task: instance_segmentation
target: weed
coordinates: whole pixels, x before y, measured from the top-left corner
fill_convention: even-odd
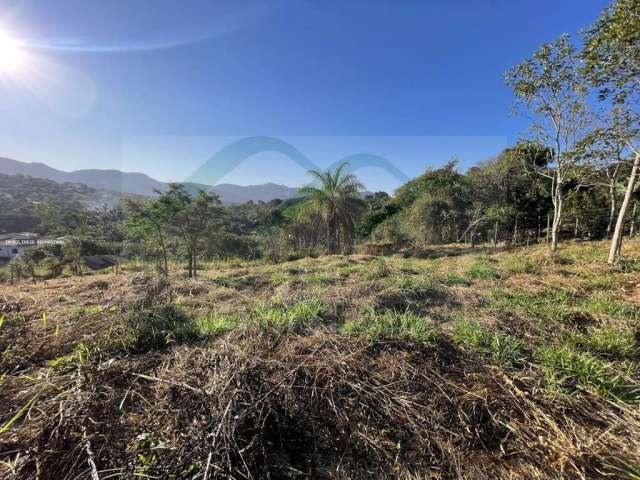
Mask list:
[[[596,315],[600,315],[623,320],[631,320],[635,322],[640,321],[640,309],[622,301],[603,296],[591,296],[584,299],[579,302],[579,307],[584,310]]]
[[[570,304],[574,299],[572,293],[561,289],[548,289],[537,292],[510,291],[502,289],[497,289],[491,292],[491,303],[494,308],[510,312],[517,310],[531,317],[548,321],[564,320],[571,315]]]
[[[450,270],[445,274],[444,278],[440,279],[443,284],[447,286],[452,286],[459,285],[468,286],[469,284],[468,280],[463,277],[455,272]]]
[[[47,366],[54,372],[59,373],[77,369],[91,354],[91,350],[83,343],[78,343],[71,353],[58,357],[47,362]]]

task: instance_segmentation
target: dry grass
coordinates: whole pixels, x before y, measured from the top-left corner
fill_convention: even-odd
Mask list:
[[[0,476],[19,479],[128,478],[352,478],[511,479],[636,478],[640,475],[639,270],[632,261],[615,270],[604,264],[604,243],[566,244],[554,259],[539,246],[506,252],[453,247],[429,250],[416,257],[331,256],[272,265],[255,262],[214,263],[193,282],[176,270],[167,284],[138,271],[2,287],[0,295]],[[640,255],[640,242],[634,240],[624,247],[627,255]]]

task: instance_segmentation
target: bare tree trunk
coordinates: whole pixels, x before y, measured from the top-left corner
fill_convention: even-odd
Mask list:
[[[640,165],[640,152],[637,152],[633,164],[624,198],[621,205],[612,239],[608,260],[608,264],[614,264],[617,260],[619,258],[622,244],[622,238],[624,227],[624,219],[635,188],[636,179]]]
[[[546,241],[545,239],[546,244],[549,244],[550,234],[550,212],[548,212],[547,215],[546,237]]]
[[[538,243],[540,242],[541,232],[541,218],[539,214],[538,217],[538,221],[537,232],[536,243]]]
[[[635,232],[636,212],[637,202],[634,202],[634,204],[632,214],[630,230],[629,236],[634,238]]]
[[[563,202],[561,186],[561,183],[556,179],[554,187],[552,190],[553,192],[553,201],[554,207],[552,228],[551,235],[551,251],[554,252],[557,250],[559,231],[561,223]],[[560,175],[557,172],[556,175]]]
[[[610,239],[615,215],[616,204],[615,193],[615,183],[612,179],[609,186],[609,190],[610,210],[608,223],[606,233],[606,238]]]
[[[162,231],[160,227],[157,227],[157,231],[159,236],[159,239],[163,256],[164,271],[164,275],[168,277],[168,261],[166,248]]]
[[[496,219],[494,233],[494,237],[493,241],[494,243],[494,247],[497,247],[498,229],[498,222]]]
[[[575,219],[574,235],[574,239],[575,241],[578,237],[579,219],[577,216]]]
[[[198,271],[197,262],[197,251],[195,248],[192,255],[193,261],[193,277],[196,278],[197,278],[197,269]]]

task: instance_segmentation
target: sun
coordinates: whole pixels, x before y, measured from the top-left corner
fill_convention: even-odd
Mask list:
[[[0,31],[0,72],[7,74],[17,73],[25,62],[25,53],[19,42],[4,33]]]

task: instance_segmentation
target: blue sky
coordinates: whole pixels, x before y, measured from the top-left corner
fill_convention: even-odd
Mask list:
[[[501,73],[536,50],[539,44],[590,25],[608,2],[593,0],[529,1],[520,0],[380,1],[349,0],[252,2],[199,0],[0,0],[0,31],[23,43],[26,60],[21,70],[0,76],[0,156],[45,163],[60,169],[111,168],[147,173],[162,180],[183,180],[228,140],[257,134],[287,139],[322,168],[344,154],[366,152],[385,156],[410,177],[457,156],[463,169],[494,154],[526,131],[526,120],[510,116],[512,94],[505,85]],[[304,181],[303,169],[279,154],[263,154],[253,157],[222,180],[249,185],[268,181],[296,185]],[[376,168],[361,172],[368,188],[392,190],[398,182]]]

